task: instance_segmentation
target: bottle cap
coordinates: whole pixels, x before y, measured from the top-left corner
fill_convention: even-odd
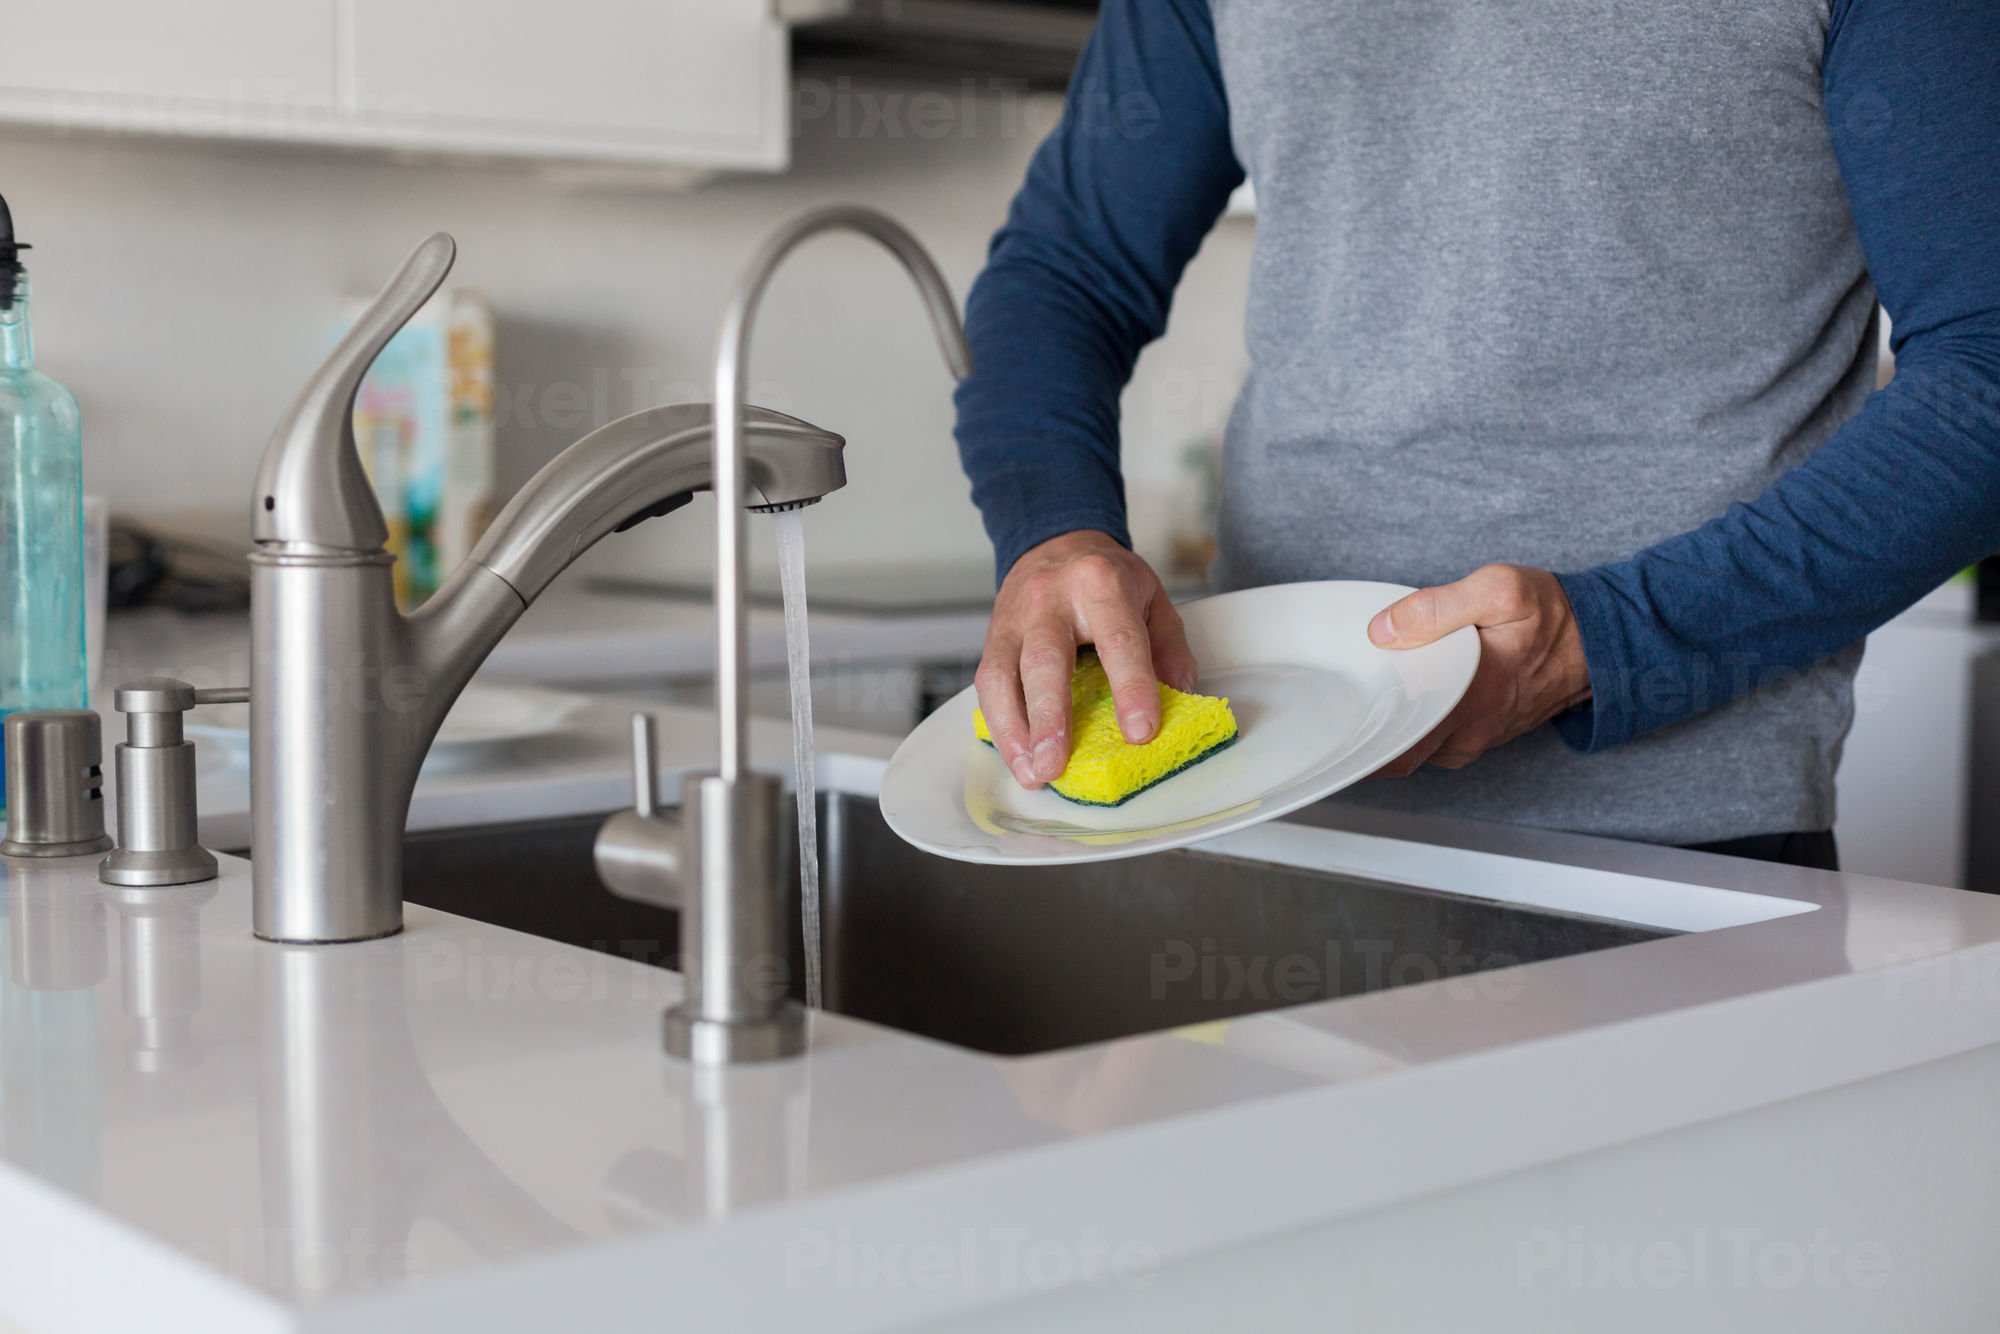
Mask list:
[[[0,311],[10,310],[14,303],[16,282],[23,268],[19,261],[19,252],[32,247],[16,239],[10,212],[4,198],[0,196]]]

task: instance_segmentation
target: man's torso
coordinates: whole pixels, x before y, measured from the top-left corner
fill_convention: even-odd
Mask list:
[[[1831,146],[1819,84],[1829,0],[1563,0],[1509,5],[1448,0],[1214,0],[1213,9],[1236,149],[1257,190],[1260,212],[1247,325],[1252,371],[1229,430],[1219,586],[1329,577],[1444,583],[1492,560],[1571,570],[1617,559],[1749,500],[1851,416],[1874,383],[1875,305]],[[1357,799],[1661,841],[1696,842],[1831,824],[1833,773],[1851,713],[1856,650],[1690,722],[1594,756],[1573,755],[1545,728],[1457,772],[1364,787]],[[1732,670],[1718,661],[1710,680],[1658,684],[1700,693]]]

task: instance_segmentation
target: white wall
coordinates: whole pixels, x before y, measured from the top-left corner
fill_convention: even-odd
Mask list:
[[[1872,635],[1856,683],[1856,716],[1841,759],[1836,829],[1844,870],[1958,888],[1966,885],[1966,845],[1969,822],[1991,814],[1969,810],[1974,661],[2000,644],[2000,635],[1973,620],[1973,588],[1955,579]]]
[[[451,230],[462,246],[455,280],[488,291],[501,320],[503,486],[511,490],[545,458],[597,422],[656,402],[705,397],[714,325],[733,275],[764,231],[786,214],[821,201],[858,200],[890,210],[932,246],[961,300],[1032,150],[1056,112],[1054,99],[954,101],[950,117],[913,122],[858,92],[800,122],[794,170],[781,177],[725,180],[691,192],[557,188],[525,168],[152,139],[0,130],[0,184],[31,251],[41,364],[76,390],[85,410],[88,485],[123,512],[154,513],[223,507],[231,523],[245,510],[252,468],[273,423],[325,347],[342,297],[373,289],[426,231]],[[952,450],[949,384],[914,295],[888,258],[860,240],[830,237],[799,253],[771,291],[752,361],[753,398],[849,435],[851,489],[812,517],[814,559],[985,557],[988,553]],[[1129,469],[1142,541],[1161,532],[1180,445],[1222,421],[1243,371],[1241,308],[1251,229],[1226,221],[1189,274],[1169,336],[1147,355],[1127,400]],[[617,564],[701,556],[703,506],[623,540]]]

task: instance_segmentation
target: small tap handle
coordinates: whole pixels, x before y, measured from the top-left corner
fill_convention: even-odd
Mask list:
[[[655,719],[649,713],[637,712],[632,717],[634,809],[613,813],[601,827],[593,848],[593,863],[601,882],[614,894],[638,901],[681,909],[686,906],[681,884],[681,826],[675,812],[658,810]]]
[[[640,816],[653,817],[658,805],[655,719],[650,713],[636,712],[632,719],[633,770],[634,788],[634,809]]]
[[[376,357],[442,284],[455,259],[455,241],[440,231],[420,243],[307,383],[271,436],[259,469],[253,501],[253,538],[259,542],[307,543],[340,551],[373,552],[385,546],[389,532],[355,445],[351,421],[358,388]]]

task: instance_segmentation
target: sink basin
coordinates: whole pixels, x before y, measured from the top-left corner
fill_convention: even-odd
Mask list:
[[[939,858],[906,845],[887,828],[871,793],[834,789],[820,794],[826,1002],[828,1009],[998,1055],[1027,1054],[1677,935],[1672,929],[1208,851],[1179,850],[1113,862],[1041,868],[981,867]],[[590,850],[602,815],[413,834],[406,841],[406,897],[413,902],[648,963],[678,967],[678,913],[617,898],[597,885]]]

